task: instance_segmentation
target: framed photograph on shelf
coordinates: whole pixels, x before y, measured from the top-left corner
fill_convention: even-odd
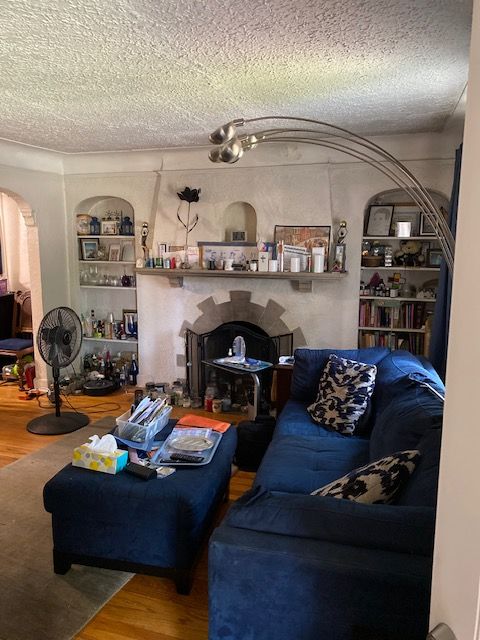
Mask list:
[[[433,226],[431,225],[426,216],[423,212],[421,215],[420,224],[420,230],[419,234],[422,236],[434,236],[435,234]]]
[[[410,222],[411,224],[410,236],[419,236],[420,214],[419,209],[414,205],[395,205],[393,212],[390,230],[390,235],[396,235],[396,222]]]
[[[82,260],[98,260],[98,250],[99,244],[98,239],[82,239],[81,244]]]
[[[121,252],[121,248],[120,244],[111,244],[109,247],[108,260],[111,261],[120,261]]]
[[[124,328],[126,333],[128,337],[137,337],[138,327],[138,317],[136,309],[123,309],[123,316]]]
[[[369,209],[367,222],[365,232],[365,236],[389,236],[391,225],[394,207],[393,205],[371,205]]]
[[[101,223],[101,234],[104,235],[118,235],[118,225],[116,221],[114,220],[102,220]]]
[[[441,265],[443,255],[441,249],[427,249],[427,260],[426,267],[440,267]]]
[[[305,248],[311,252],[313,248],[323,247],[325,252],[325,270],[327,270],[329,257],[330,241],[331,227],[327,225],[323,226],[278,225],[275,225],[274,232],[274,242],[276,243],[282,240],[286,247],[300,247]]]

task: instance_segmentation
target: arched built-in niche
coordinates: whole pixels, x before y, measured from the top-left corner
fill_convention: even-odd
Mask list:
[[[257,216],[256,211],[252,205],[246,202],[238,201],[228,205],[224,211],[225,242],[232,242],[232,233],[235,231],[246,231],[246,236],[245,238],[247,242],[257,243]]]
[[[433,315],[435,308],[440,271],[441,251],[438,239],[431,228],[418,207],[403,189],[394,189],[381,192],[370,198],[365,207],[361,257],[361,270],[359,308],[359,347],[384,346],[394,349],[405,349],[414,353],[428,356]],[[446,216],[449,208],[448,198],[440,192],[428,189],[429,194]],[[412,222],[411,234],[407,237],[395,235],[394,220]],[[370,207],[380,205],[383,210],[376,225],[370,225]]]
[[[371,197],[367,203],[365,210],[365,215],[367,214],[370,206],[378,204],[411,204],[415,206],[412,200],[403,189],[393,189],[380,192]],[[442,193],[428,188],[428,192],[438,206],[443,208],[447,212],[449,205],[449,199]]]
[[[131,204],[122,198],[113,196],[103,195],[88,198],[80,202],[75,208],[74,212],[76,215],[84,213],[101,219],[105,217],[108,212],[114,213],[116,211],[121,212],[122,217],[129,216],[132,221],[134,220],[134,210]]]

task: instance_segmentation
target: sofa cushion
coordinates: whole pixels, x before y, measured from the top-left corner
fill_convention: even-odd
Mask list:
[[[327,497],[321,498],[296,494],[276,492],[268,492],[258,487],[243,495],[230,509],[223,523],[229,526],[282,535],[323,540],[348,545],[426,555],[431,554],[433,548],[435,513],[433,508],[384,505],[369,505]]]
[[[312,492],[311,495],[324,497],[328,496],[341,499],[345,499],[368,504],[386,504],[391,502],[401,487],[406,484],[420,457],[419,450],[399,452],[371,463],[348,473],[344,476]]]
[[[307,436],[345,439],[345,436],[333,431],[320,426],[315,423],[307,412],[308,402],[289,399],[285,405],[277,421],[274,433],[274,439],[278,437],[290,435],[291,436]]]
[[[283,436],[274,438],[265,455],[255,478],[255,487],[260,485],[269,490],[308,494],[315,489],[335,479],[351,470],[368,462],[368,440],[352,437],[339,436],[335,437],[300,437]]]
[[[340,349],[310,349],[304,348],[294,350],[295,362],[292,375],[291,392],[291,398],[297,400],[304,401],[311,403],[314,399],[318,390],[319,381],[330,354],[334,354],[340,357],[361,362],[368,364],[377,365],[390,353],[388,349],[381,347],[357,349],[344,350]]]
[[[389,454],[395,451],[418,448],[419,442],[429,429],[441,427],[443,416],[443,401],[430,391],[406,375],[393,382],[389,403],[377,415],[370,439],[370,459],[374,460]]]
[[[420,461],[410,479],[400,491],[396,498],[395,503],[399,505],[412,506],[421,506],[436,507],[438,483],[441,440],[442,430],[439,428],[434,428],[427,431],[421,439],[418,446],[421,456]]]
[[[441,380],[430,364],[427,364],[424,358],[420,359],[408,352],[399,350],[390,353],[378,363],[375,390],[373,396],[373,400],[375,415],[374,420],[399,393],[405,391],[405,384],[413,379],[421,379],[428,382],[438,391],[443,395],[445,392],[445,388]],[[397,383],[404,383],[398,389]]]
[[[345,435],[353,433],[361,417],[365,414],[369,400],[373,392],[377,370],[376,366],[339,357],[335,354],[331,354],[321,375],[316,400],[306,409],[315,422]]]

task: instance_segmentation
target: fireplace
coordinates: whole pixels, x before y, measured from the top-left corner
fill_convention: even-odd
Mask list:
[[[228,321],[210,331],[199,334],[188,328],[185,333],[187,382],[192,396],[203,397],[208,387],[221,397],[230,398],[233,409],[243,408],[252,403],[253,384],[249,376],[241,375],[235,372],[225,372],[204,364],[204,361],[226,356],[236,336],[242,336],[245,341],[247,357],[258,359],[276,364],[280,355],[291,355],[293,348],[293,333],[271,336],[262,328],[250,322],[244,321]],[[269,409],[273,370],[267,369],[259,375],[262,384],[261,411],[266,413]]]

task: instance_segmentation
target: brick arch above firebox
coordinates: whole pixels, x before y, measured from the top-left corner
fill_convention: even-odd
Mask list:
[[[187,328],[198,334],[202,334],[212,330],[225,323],[232,322],[247,322],[262,328],[270,337],[289,333],[293,334],[293,347],[304,345],[306,341],[301,328],[289,326],[281,317],[287,310],[277,302],[271,299],[266,302],[265,306],[251,301],[252,294],[250,291],[234,290],[229,292],[230,300],[218,304],[211,295],[198,304],[201,314],[193,323],[183,322],[179,334],[182,338]],[[177,354],[177,366],[185,366],[185,355]]]

